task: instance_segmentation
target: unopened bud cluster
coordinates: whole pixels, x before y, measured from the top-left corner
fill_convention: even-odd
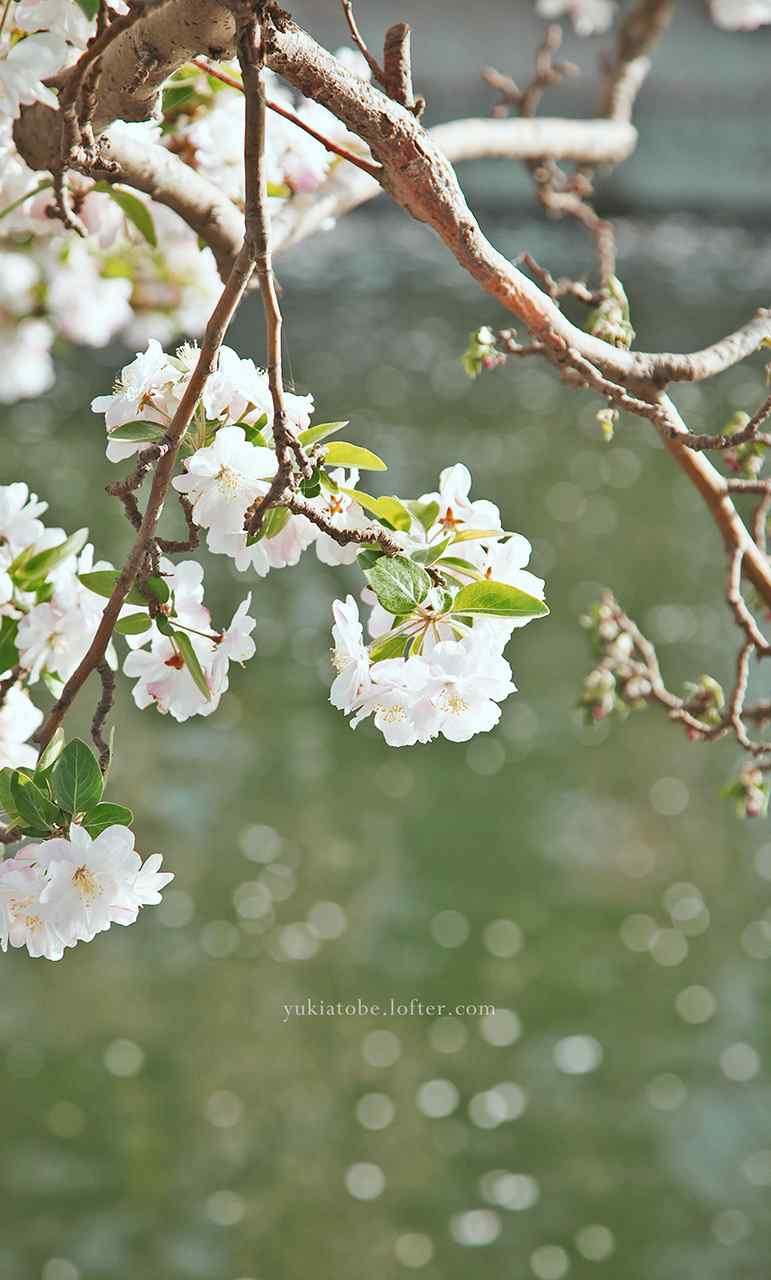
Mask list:
[[[735,474],[747,479],[756,479],[762,471],[765,459],[765,444],[756,440],[751,440],[725,450],[723,457],[726,467]],[[745,430],[750,421],[749,415],[742,411],[737,411],[723,429],[722,434],[731,437]]]
[[[714,728],[722,722],[725,697],[723,687],[712,677],[704,673],[697,682],[688,682],[685,687],[686,695],[685,710],[694,718],[702,722],[706,728]],[[687,733],[690,740],[698,740],[701,736],[696,728],[688,726]]]
[[[579,702],[591,722],[602,720],[614,713],[624,716],[630,711],[642,708],[651,692],[651,684],[640,662],[635,660],[635,645],[633,637],[621,627],[617,610],[606,600],[592,606],[589,612],[580,619],[582,626],[590,633],[599,661],[585,678]]]
[[[461,362],[466,374],[474,380],[483,370],[489,370],[499,366],[505,361],[505,355],[497,349],[497,338],[495,332],[488,326],[484,326],[470,334],[468,347],[461,357]]]
[[[725,789],[723,794],[735,800],[737,815],[742,818],[750,818],[765,817],[768,811],[769,795],[768,785],[761,770],[750,764],[743,768]]]

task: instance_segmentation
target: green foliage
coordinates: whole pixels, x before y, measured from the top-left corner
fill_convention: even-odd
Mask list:
[[[479,614],[501,617],[539,617],[549,613],[549,608],[545,603],[523,591],[508,584],[487,579],[481,579],[462,588],[455,597],[452,608],[453,613],[470,615]]]
[[[147,206],[137,196],[121,187],[117,187],[106,181],[100,181],[95,184],[93,190],[107,194],[120,208],[127,220],[132,223],[151,247],[156,248],[158,243],[153,218]]]
[[[365,448],[345,441],[333,441],[324,447],[324,462],[326,466],[339,466],[364,470],[383,471],[388,469],[386,463],[377,455]]]
[[[425,599],[431,587],[431,579],[426,571],[405,556],[398,555],[393,557],[383,556],[365,574],[381,605],[389,612],[395,615],[408,614],[420,605]]]

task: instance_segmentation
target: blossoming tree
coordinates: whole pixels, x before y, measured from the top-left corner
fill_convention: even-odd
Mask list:
[[[350,0],[341,0],[352,46],[330,55],[269,0],[9,0],[2,9],[0,100],[6,116],[0,137],[0,325],[4,340],[0,401],[42,393],[55,377],[50,351],[55,333],[88,347],[119,338],[143,348],[90,408],[105,420],[107,460],[122,470],[109,491],[122,503],[134,536],[120,568],[96,558],[85,528],[73,534],[43,525],[45,506],[21,479],[0,487],[0,797],[8,857],[0,863],[0,941],[52,959],[156,902],[171,876],[135,853],[131,810],[102,796],[112,748],[106,729],[118,668],[132,681],[134,702],[180,721],[212,714],[227,691],[230,665],[253,657],[251,602],[256,580],[312,551],[324,565],[359,565],[366,626],[354,595],[333,602],[333,703],[355,726],[367,719],[395,748],[493,730],[514,684],[504,652],[516,629],[547,614],[543,582],[527,569],[531,547],[490,502],[471,496],[472,477],[464,464],[447,465],[435,491],[408,498],[371,494],[364,478],[387,464],[351,436],[346,420],[315,423],[313,396],[287,391],[282,370],[282,321],[272,257],[382,191],[434,231],[481,288],[530,332],[523,343],[514,329],[486,327],[473,334],[462,363],[472,378],[515,357],[543,358],[568,383],[597,393],[599,427],[610,440],[621,411],[647,419],[705,502],[727,548],[727,598],[741,637],[735,684],[727,699],[716,679],[704,675],[679,697],[665,686],[653,647],[609,593],[587,618],[598,653],[581,700],[593,719],[656,702],[696,741],[734,735],[749,761],[733,789],[747,814],[763,811],[771,749],[761,735],[771,704],[747,702],[748,665],[771,651],[756,615],[771,608],[766,526],[771,490],[760,476],[771,400],[715,437],[693,436],[666,393],[669,382],[707,379],[771,342],[771,316],[763,311],[706,350],[687,355],[635,351],[630,306],[617,272],[613,229],[592,204],[595,168],[620,163],[636,145],[631,113],[655,44],[669,23],[673,0],[538,0],[544,18],[568,17],[581,34],[618,28],[595,120],[567,121],[535,116],[543,92],[575,69],[557,60],[561,28],[548,26],[531,84],[522,91],[504,72],[483,72],[499,99],[489,120],[458,120],[426,131],[412,82],[409,26],[388,29],[381,58],[365,44]],[[527,256],[515,267],[485,238],[464,198],[452,163],[496,154],[525,161],[544,210],[585,225],[598,251],[595,281],[558,280]],[[214,623],[204,603],[203,569],[194,555],[203,534],[210,553],[230,558],[249,585],[229,624]],[[266,369],[224,344],[232,316],[251,288],[259,289],[264,310]],[[726,29],[771,23],[768,0],[712,0],[710,15]],[[94,684],[92,747],[65,734],[68,710]],[[161,537],[158,516],[171,500],[179,504],[180,538]],[[588,308],[583,328],[570,322],[560,306],[568,295]],[[734,504],[757,494],[750,532]],[[716,451],[731,473],[725,476],[705,455]]]

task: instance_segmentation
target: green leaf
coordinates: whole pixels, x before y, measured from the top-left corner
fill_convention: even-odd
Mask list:
[[[43,773],[53,765],[60,755],[64,747],[65,741],[64,731],[60,726],[55,732],[47,746],[40,756],[37,763],[35,774],[36,781],[39,774]]]
[[[454,614],[482,614],[503,617],[534,617],[543,616],[549,613],[548,605],[536,598],[510,585],[492,580],[482,579],[462,588],[455,597],[452,610]]]
[[[427,534],[439,515],[440,507],[439,503],[435,501],[420,502],[416,501],[412,501],[405,503],[408,509],[421,525]]]
[[[269,540],[276,537],[285,527],[288,522],[290,514],[289,510],[284,507],[276,507],[270,509],[266,518],[263,523],[262,530],[265,538]]]
[[[135,635],[140,634],[148,630],[151,625],[151,619],[147,613],[138,613],[121,618],[116,622],[114,630],[118,633],[124,635]]]
[[[12,825],[17,825],[21,820],[11,788],[11,783],[14,776],[14,770],[8,767],[3,767],[0,771],[0,809]]]
[[[399,555],[392,557],[382,557],[367,571],[366,576],[380,603],[388,612],[398,615],[411,613],[426,597],[431,587],[431,579],[424,569],[404,556]]]
[[[358,553],[356,558],[359,565],[363,572],[369,570],[385,553],[378,547],[366,547]]]
[[[164,428],[158,424],[136,420],[125,424],[108,432],[109,440],[127,443],[142,443],[155,442],[161,440],[165,433]]]
[[[483,538],[498,538],[507,536],[500,530],[487,530],[471,529],[455,534],[454,539],[455,543],[459,543],[472,540],[477,540]]]
[[[166,603],[170,600],[171,593],[167,584],[162,578],[155,576],[151,576],[146,581],[146,586],[155,598],[161,603]]]
[[[298,442],[305,447],[309,447],[315,444],[349,425],[349,420],[319,424],[304,431],[298,434]]]
[[[9,573],[20,585],[33,582],[46,577],[48,573],[71,556],[79,553],[88,538],[88,528],[82,528],[58,545],[24,559],[20,567],[16,568],[19,559],[10,566]]]
[[[119,572],[112,570],[104,570],[85,573],[78,575],[80,582],[94,593],[107,598],[111,597],[119,576]],[[147,598],[135,587],[128,592],[125,598],[126,603],[141,605],[147,605]]]
[[[76,0],[77,3],[89,20],[93,20],[97,13],[99,5],[99,0]]]
[[[0,625],[0,675],[12,669],[17,665],[19,656],[16,641],[18,626],[17,620],[4,616]]]
[[[172,82],[171,86],[164,91],[162,103],[164,114],[175,110],[185,102],[191,98],[193,94],[193,84],[175,85]]]
[[[18,771],[12,775],[10,785],[12,798],[24,826],[30,825],[37,831],[49,831],[54,827],[61,825],[63,816],[58,806],[52,803],[46,794],[33,781],[26,779]]]
[[[69,813],[74,814],[89,810],[100,801],[103,789],[103,780],[97,759],[87,745],[79,739],[74,739],[63,750],[52,770],[51,778],[54,796],[59,805]]]
[[[408,642],[408,637],[404,635],[392,635],[388,634],[378,639],[369,647],[370,659],[373,664],[383,660],[402,656]]]
[[[271,198],[288,198],[293,194],[291,189],[286,183],[277,183],[269,180],[266,184],[267,195]]]
[[[175,631],[172,634],[187,668],[194,682],[207,701],[211,701],[211,693],[204,673],[189,636],[185,632]]]
[[[324,462],[326,466],[339,466],[364,470],[387,471],[387,465],[376,454],[365,448],[343,441],[334,441],[324,447]]]
[[[109,195],[120,208],[125,216],[137,229],[144,238],[153,248],[157,248],[157,237],[152,216],[146,205],[134,194],[120,187],[115,186],[105,181],[101,181],[95,184],[93,190]]]
[[[452,535],[440,542],[430,546],[416,550],[412,552],[412,559],[421,564],[428,565],[435,563],[452,542]]]
[[[389,496],[378,499],[378,518],[387,522],[394,530],[408,532],[412,524],[412,519],[408,510],[398,498]]]
[[[111,803],[99,803],[87,812],[83,819],[83,825],[88,833],[95,839],[103,831],[112,825],[130,826],[134,817],[132,810],[124,806]]]
[[[441,561],[439,567],[443,567],[447,566],[453,568],[460,569],[477,578],[482,576],[477,567],[471,562],[459,557],[451,556],[444,556]]]

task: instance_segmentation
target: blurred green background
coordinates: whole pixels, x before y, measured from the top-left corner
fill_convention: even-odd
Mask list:
[[[221,557],[207,560],[207,602],[221,619],[253,588],[258,652],[212,719],[179,726],[120,698],[112,796],[136,809],[139,848],[162,851],[176,878],[161,907],[50,964],[9,953],[0,965],[0,1075],[3,1103],[0,1173],[1,1280],[292,1280],[299,1276],[459,1279],[767,1280],[771,1173],[768,1000],[771,950],[771,837],[766,824],[740,825],[718,789],[737,763],[731,746],[693,747],[655,711],[588,731],[572,709],[590,656],[576,616],[608,584],[656,642],[671,685],[704,671],[727,677],[735,647],[722,598],[722,556],[716,533],[645,423],[626,419],[610,447],[601,442],[593,396],[568,393],[547,369],[523,361],[468,384],[456,360],[475,326],[504,322],[425,230],[383,204],[363,210],[281,263],[289,368],[299,390],[315,392],[320,421],[350,416],[357,438],[389,458],[388,492],[431,490],[440,467],[461,459],[473,469],[476,496],[490,497],[535,544],[534,570],[547,578],[551,618],[516,634],[508,652],[521,693],[507,701],[499,730],[469,743],[391,751],[367,724],[354,734],[328,704],[330,599],[357,588],[356,571],[319,567],[313,555],[262,582],[235,575]],[[642,348],[696,347],[740,323],[769,296],[771,246],[742,197],[727,208],[706,157],[688,150],[687,102],[663,139],[658,132],[607,190],[608,207],[618,210],[621,266]],[[61,381],[48,397],[4,412],[2,481],[23,477],[51,504],[50,521],[72,529],[88,520],[100,553],[119,561],[128,529],[102,489],[112,476],[89,398],[108,389],[125,351],[61,351]],[[476,167],[467,179],[493,240],[512,257],[526,247],[557,274],[590,266],[586,244],[568,228],[544,226],[518,198],[504,199],[513,166]],[[764,390],[760,360],[676,396],[694,430],[716,430],[734,408],[754,408]],[[310,1000],[381,1003],[495,1004],[497,1017],[308,1017],[286,1020],[282,1006]],[[688,5],[646,98],[649,120],[673,91],[677,50],[696,49],[687,98],[705,85],[717,38]],[[682,131],[682,163],[714,197],[701,214],[663,218],[646,178]],[[460,14],[467,96],[441,114],[474,108],[476,65],[493,57],[493,8],[481,5],[479,23]],[[768,42],[762,35],[720,41],[725,78],[746,58],[738,97],[758,82]],[[250,301],[232,336],[241,354],[261,353],[260,313]],[[728,157],[739,168],[747,141],[739,102]],[[695,208],[688,183],[668,178],[670,204]],[[423,3],[414,19],[446,32],[437,7]],[[334,45],[327,7],[304,5]],[[392,14],[369,8],[361,14],[381,26]],[[581,46],[586,65],[602,41]]]

